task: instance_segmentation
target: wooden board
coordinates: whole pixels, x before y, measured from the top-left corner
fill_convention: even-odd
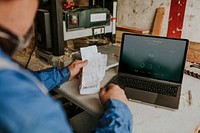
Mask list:
[[[191,62],[194,62],[200,64],[200,43],[190,42],[189,48],[188,51],[187,60]]]
[[[124,33],[128,33],[143,34],[149,34],[149,30],[146,30],[132,27],[124,26],[117,26],[116,29],[117,29],[116,34],[116,42],[120,43],[121,42],[122,34]]]
[[[159,36],[161,35],[162,28],[164,17],[165,12],[165,8],[164,7],[160,7],[156,9],[156,13],[154,22],[152,31],[152,35]]]
[[[128,32],[142,34],[144,34],[147,33],[145,34],[149,33],[149,30],[146,30],[132,27],[124,26],[117,26],[116,29],[122,31]]]

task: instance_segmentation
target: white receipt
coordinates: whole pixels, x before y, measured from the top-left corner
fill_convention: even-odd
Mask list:
[[[97,46],[88,46],[90,47],[81,48],[81,52],[82,60],[88,60],[88,64],[83,69],[81,82],[80,87],[80,94],[94,94],[99,92],[100,88],[100,83],[105,75],[105,72],[107,64],[107,55],[105,54],[98,53]]]

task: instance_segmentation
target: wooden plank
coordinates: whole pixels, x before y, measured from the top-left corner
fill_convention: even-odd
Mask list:
[[[154,24],[153,23],[152,35],[159,36],[161,35],[162,28],[164,17],[165,12],[165,8],[164,7],[160,7],[156,9],[156,14]]]
[[[137,28],[125,26],[117,26],[116,29],[119,30],[132,33],[145,34],[149,33],[149,30],[145,30]]]
[[[125,32],[123,31],[117,30],[116,33],[116,41],[117,43],[121,43],[122,39],[122,34]]]
[[[189,48],[188,51],[187,60],[191,62],[199,63],[200,65],[200,43],[190,42]]]
[[[125,33],[133,33],[135,32],[130,32],[118,30],[116,32],[116,41],[117,43],[121,43],[122,38],[122,34]],[[142,34],[140,33],[135,33],[138,34]]]
[[[149,34],[149,30],[146,30],[132,27],[124,26],[117,26],[116,29],[117,29],[116,34],[116,42],[120,43],[121,42],[122,34],[124,33],[128,33],[143,34]]]

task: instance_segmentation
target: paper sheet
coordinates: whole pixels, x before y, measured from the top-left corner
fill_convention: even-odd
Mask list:
[[[80,88],[80,94],[91,94],[98,93],[100,89],[100,83],[105,75],[105,73],[107,62],[107,55],[105,54],[98,53],[97,46],[88,46],[90,47],[81,48],[81,52],[82,60],[88,60],[88,65],[83,68],[82,77]]]

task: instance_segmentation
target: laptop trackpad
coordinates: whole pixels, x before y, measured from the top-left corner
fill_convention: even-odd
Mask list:
[[[124,90],[127,97],[129,99],[137,100],[150,103],[155,103],[156,99],[158,95],[157,93],[154,93],[140,90],[131,88],[127,88],[127,86]]]

